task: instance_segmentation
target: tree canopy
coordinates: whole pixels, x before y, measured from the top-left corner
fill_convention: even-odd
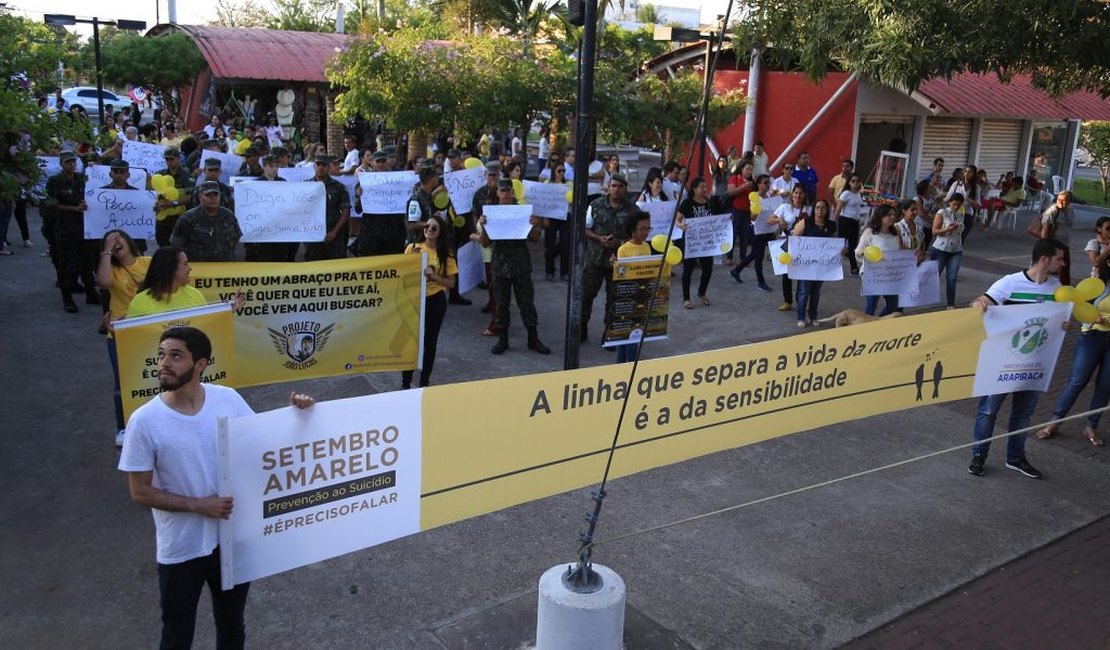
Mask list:
[[[186,34],[176,33],[163,36],[149,38],[133,35],[119,37],[102,46],[102,67],[104,78],[107,82],[121,87],[127,84],[145,87],[159,93],[168,107],[176,113],[175,90],[193,82],[196,76],[205,66],[205,60],[193,41]]]

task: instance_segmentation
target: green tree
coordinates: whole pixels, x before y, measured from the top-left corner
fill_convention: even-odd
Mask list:
[[[105,81],[121,86],[128,83],[148,88],[160,94],[164,103],[176,114],[179,109],[175,90],[192,82],[206,64],[203,56],[189,37],[180,33],[149,38],[130,35],[112,41],[102,47],[102,65]]]
[[[1110,6],[1097,0],[1075,0],[1047,3],[1031,0],[965,0],[956,3],[949,0],[799,0],[785,4],[779,0],[747,0],[737,13],[746,17],[734,27],[739,50],[771,45],[766,57],[770,63],[799,69],[816,80],[834,68],[856,73],[870,82],[895,88],[913,89],[929,78],[949,77],[960,72],[994,73],[1004,82],[1017,73],[1030,73],[1035,85],[1055,95],[1086,88],[1110,96],[1110,53],[1104,45],[1110,38]]]
[[[215,8],[216,18],[211,24],[225,27],[254,28],[264,28],[269,13],[263,7],[254,0],[246,0],[242,2],[236,2],[232,0],[217,0]]]
[[[645,3],[636,7],[635,14],[636,21],[645,24],[663,24],[665,19],[663,13],[654,5],[650,3]]]
[[[1084,121],[1080,133],[1080,145],[1087,150],[1092,165],[1096,166],[1099,170],[1103,201],[1106,202],[1110,193],[1108,183],[1110,179],[1110,121]]]
[[[313,32],[327,32],[331,33],[335,31],[335,22],[338,0],[270,0],[271,9],[269,17],[264,21],[264,26],[270,29]]]
[[[532,44],[545,18],[550,15],[558,4],[558,0],[501,0],[498,7],[506,28],[521,38],[523,42],[523,53],[525,57],[532,57]]]

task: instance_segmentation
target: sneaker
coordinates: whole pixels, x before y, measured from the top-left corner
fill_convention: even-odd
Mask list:
[[[740,276],[740,271],[735,268],[729,271],[729,275],[738,283],[744,283]]]
[[[804,328],[808,325],[806,325],[806,321],[802,320],[798,320],[797,323],[797,327],[800,328]]]
[[[1031,465],[1025,458],[1015,462],[1008,461],[1004,464],[1006,468],[1017,471],[1030,478],[1038,479],[1042,477],[1042,473]]]
[[[986,457],[985,455],[973,455],[971,462],[968,468],[969,474],[976,476],[981,476],[984,474]]]
[[[772,289],[765,283],[757,283],[757,289],[768,293],[772,292]]]
[[[115,446],[119,448],[123,447],[125,436],[125,430],[120,428],[115,435],[114,442]]]
[[[792,303],[787,302],[783,302],[777,307],[778,311],[789,311],[793,309]]]
[[[32,248],[34,243],[30,240],[25,240],[22,245],[26,248]]]
[[[2,248],[4,249],[0,249],[0,255],[9,256],[14,255],[14,252],[9,248]]]

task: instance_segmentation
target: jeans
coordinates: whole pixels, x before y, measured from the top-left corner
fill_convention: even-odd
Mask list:
[[[742,211],[733,209],[732,214],[732,221],[734,232],[734,239],[737,243],[736,248],[732,251],[733,259],[738,263],[747,256],[748,249],[755,237],[753,227],[750,216],[750,211]]]
[[[811,321],[816,320],[821,290],[824,281],[800,280],[798,283],[797,306],[797,321],[803,321],[808,318]]]
[[[898,294],[892,295],[873,295],[865,296],[865,313],[869,315],[874,315],[878,307],[878,302],[881,297],[884,301],[884,309],[878,315],[881,317],[890,314],[898,309]]]
[[[1070,377],[1053,410],[1053,417],[1058,418],[1066,416],[1081,392],[1097,369],[1098,371],[1094,392],[1091,399],[1089,410],[1105,407],[1110,400],[1110,332],[1092,330],[1081,333],[1074,355]],[[1096,413],[1088,416],[1087,421],[1092,429],[1097,428],[1102,413]]]
[[[763,264],[767,249],[768,242],[776,237],[772,234],[766,234],[754,235],[753,233],[751,250],[746,256],[742,257],[735,268],[737,272],[741,271],[749,264],[753,264],[758,284],[766,284],[763,272]]]
[[[946,282],[946,289],[947,305],[952,308],[955,304],[955,298],[956,282],[960,267],[962,255],[962,251],[954,252],[947,252],[934,248],[930,248],[930,259],[938,262],[938,273],[943,274]]]
[[[196,610],[203,587],[207,582],[212,598],[212,606],[216,629],[216,647],[220,650],[245,647],[245,629],[244,612],[250,583],[241,584],[226,592],[220,588],[220,571],[219,548],[211,554],[173,565],[157,564],[163,625],[160,648],[165,650],[191,647],[195,630]]]
[[[974,428],[973,439],[977,444],[972,447],[973,455],[987,456],[991,442],[982,442],[992,436],[996,418],[1008,394],[988,395],[981,398]],[[1039,400],[1040,391],[1017,391],[1012,394],[1012,402],[1008,431],[1015,431],[1027,427]],[[1007,440],[1007,462],[1018,462],[1025,458],[1024,448],[1026,433],[1010,436]]]
[[[858,220],[847,217],[841,217],[836,221],[837,229],[837,235],[846,240],[846,246],[849,251],[855,250],[859,243],[860,229],[860,224]],[[854,255],[847,255],[851,270],[855,272],[859,270],[858,264]]]

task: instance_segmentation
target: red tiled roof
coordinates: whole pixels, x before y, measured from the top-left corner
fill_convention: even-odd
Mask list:
[[[349,39],[350,35],[261,29],[187,25],[160,25],[151,32],[158,33],[184,32],[192,38],[207,61],[215,80],[253,80],[322,83],[328,83],[324,71],[327,63]]]
[[[1110,101],[1104,100],[1095,93],[1083,91],[1067,94],[1058,101],[1032,86],[1031,79],[1028,75],[1014,76],[1010,83],[1002,83],[992,74],[985,75],[961,73],[954,76],[951,81],[940,78],[925,81],[916,92],[925,99],[924,104],[936,113],[958,115],[1028,118],[1110,120]]]

